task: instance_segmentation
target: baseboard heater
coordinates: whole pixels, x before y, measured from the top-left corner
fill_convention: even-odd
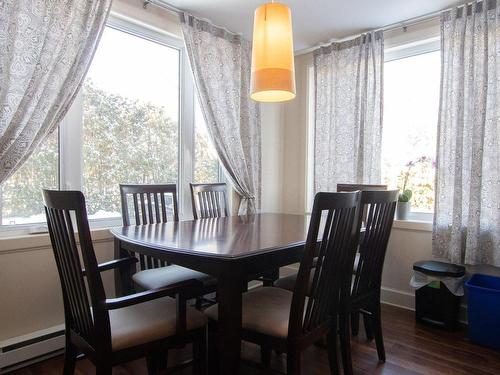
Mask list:
[[[32,364],[63,353],[65,344],[64,331],[64,325],[54,327],[35,332],[4,341],[0,343],[0,374],[4,374],[9,372]]]

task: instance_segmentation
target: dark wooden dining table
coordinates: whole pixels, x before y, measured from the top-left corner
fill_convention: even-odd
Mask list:
[[[144,225],[119,227],[110,229],[115,238],[115,256],[123,257],[125,252],[133,252],[142,253],[214,276],[218,279],[217,291],[219,319],[218,331],[219,357],[219,372],[225,375],[234,375],[238,373],[241,347],[242,302],[243,284],[253,275],[300,261],[308,231],[309,215],[276,214],[266,213],[253,215],[203,219]],[[117,290],[127,289],[130,275],[120,273],[117,278]]]

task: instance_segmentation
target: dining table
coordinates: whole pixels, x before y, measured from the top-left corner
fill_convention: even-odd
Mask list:
[[[238,375],[240,361],[242,318],[242,300],[243,286],[251,276],[294,263],[299,262],[303,253],[309,225],[310,215],[303,215],[268,213],[212,218],[132,226],[114,227],[111,232],[115,239],[115,256],[122,258],[131,253],[142,253],[175,264],[208,274],[217,278],[218,321],[217,332],[219,374]],[[115,279],[118,292],[125,292],[131,288],[131,271],[118,271]]]

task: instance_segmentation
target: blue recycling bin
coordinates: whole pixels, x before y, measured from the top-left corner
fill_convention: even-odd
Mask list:
[[[467,313],[468,317],[468,322],[469,338],[475,343],[492,348],[500,349],[500,277],[479,274],[475,274],[465,283],[467,291],[468,307]]]

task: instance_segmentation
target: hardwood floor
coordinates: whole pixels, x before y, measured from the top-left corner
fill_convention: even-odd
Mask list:
[[[426,375],[442,374],[459,375],[500,375],[500,352],[478,346],[468,341],[465,330],[455,333],[451,333],[425,325],[415,323],[413,312],[389,306],[383,305],[384,334],[387,356],[387,362],[382,364],[378,362],[374,342],[367,343],[363,331],[352,343],[354,374],[415,375],[419,374]],[[329,374],[329,370],[326,352],[323,348],[312,347],[303,354],[303,375]],[[11,373],[17,375],[53,375],[62,373],[62,356],[60,356]],[[285,372],[286,364],[286,357],[273,355],[271,372],[244,363],[241,371],[243,375],[267,374],[271,375]],[[126,375],[135,374],[146,374],[145,361],[139,360],[114,369],[114,374]],[[257,347],[243,344],[242,358],[257,361],[260,353]],[[88,360],[78,361],[76,374],[95,374],[94,368]],[[190,356],[185,350],[169,354],[169,362]],[[188,368],[177,374],[190,375],[192,369]]]

